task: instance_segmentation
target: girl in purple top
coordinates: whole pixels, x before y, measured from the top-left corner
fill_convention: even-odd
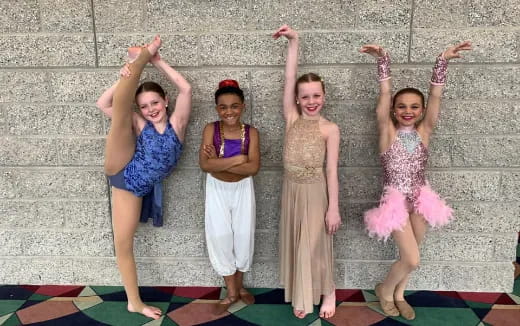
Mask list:
[[[206,184],[205,219],[206,239],[210,261],[218,274],[223,276],[227,289],[227,296],[216,304],[215,314],[222,314],[234,303],[240,299],[247,304],[254,304],[254,297],[243,287],[243,273],[249,271],[252,261],[254,245],[255,215],[255,201],[252,175],[256,175],[260,166],[259,138],[257,129],[240,121],[245,106],[243,92],[235,80],[224,80],[219,83],[219,88],[215,94],[216,110],[221,120],[206,124],[204,129],[202,142],[199,153],[199,162],[201,169],[207,173]]]

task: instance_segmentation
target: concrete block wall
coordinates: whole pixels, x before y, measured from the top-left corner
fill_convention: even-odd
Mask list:
[[[197,153],[203,125],[215,118],[212,99],[218,81],[229,77],[239,81],[247,96],[245,120],[260,128],[262,168],[255,180],[258,205],[255,263],[246,280],[250,287],[274,287],[278,286],[277,233],[282,172],[281,161],[283,127],[281,112],[283,69],[286,41],[274,41],[269,36],[281,23],[289,23],[301,32],[301,72],[314,71],[323,76],[327,89],[327,103],[324,114],[338,123],[342,133],[340,169],[341,210],[345,223],[335,238],[336,274],[338,288],[370,288],[381,279],[398,252],[391,241],[385,245],[367,237],[363,229],[361,212],[376,204],[381,190],[374,115],[377,92],[373,59],[356,51],[364,43],[380,43],[392,52],[395,89],[411,85],[426,90],[434,58],[447,45],[470,38],[476,50],[466,54],[466,59],[451,63],[440,122],[432,142],[429,175],[432,184],[454,207],[457,220],[446,229],[429,232],[422,251],[422,265],[411,281],[412,288],[481,291],[508,291],[512,289],[516,234],[520,229],[520,64],[520,1],[374,0],[284,0],[278,1],[120,0],[7,0],[0,3],[0,120],[0,284],[120,284],[113,251],[108,186],[102,171],[104,140],[109,123],[93,105],[98,96],[116,80],[127,46],[148,40],[158,32],[165,42],[160,54],[193,84],[193,112],[180,165],[165,183],[165,226],[161,229],[142,224],[136,235],[136,251],[140,281],[144,285],[217,285],[222,283],[209,264],[205,247],[203,217],[203,175],[197,165]],[[147,68],[144,78],[159,81],[173,97],[176,91],[153,68]]]

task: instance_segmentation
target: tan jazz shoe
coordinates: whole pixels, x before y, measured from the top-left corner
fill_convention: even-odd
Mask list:
[[[415,319],[415,312],[412,306],[411,306],[405,301],[395,301],[395,305],[396,305],[400,313],[400,314],[404,319],[411,320]]]
[[[376,285],[375,289],[375,293],[376,295],[379,299],[380,305],[383,311],[386,315],[396,317],[400,315],[399,311],[396,306],[395,307],[394,301],[388,301],[383,298],[380,293],[380,288],[382,285],[382,283],[380,283]]]

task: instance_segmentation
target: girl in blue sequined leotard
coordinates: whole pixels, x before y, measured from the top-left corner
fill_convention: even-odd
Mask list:
[[[136,267],[133,252],[133,240],[139,219],[145,221],[149,218],[153,218],[155,227],[162,225],[162,194],[161,183],[177,164],[182,148],[182,144],[191,109],[191,86],[181,75],[161,59],[157,51],[162,41],[157,37],[146,47],[129,48],[129,57],[134,60],[121,69],[121,79],[101,95],[96,104],[113,121],[106,141],[104,168],[112,187],[112,215],[115,251],[118,266],[128,299],[128,311],[140,313],[155,320],[163,314],[159,308],[145,305],[139,297]],[[161,86],[152,82],[145,82],[137,88],[141,72],[149,61],[172,82],[178,90],[174,113],[168,117],[167,110],[169,100]],[[138,113],[132,110],[134,98],[138,108]]]

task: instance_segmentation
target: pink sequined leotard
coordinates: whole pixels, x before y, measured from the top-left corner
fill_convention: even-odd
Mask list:
[[[409,132],[405,131],[399,131],[396,139],[387,151],[381,154],[381,161],[383,169],[383,185],[386,187],[393,187],[402,193],[406,198],[410,204],[414,204],[419,194],[419,189],[426,184],[425,173],[425,169],[428,158],[428,151],[422,142],[418,133],[414,130]]]
[[[425,176],[425,170],[428,158],[428,152],[416,130],[406,131],[399,130],[396,139],[387,151],[381,154],[381,160],[384,174],[383,179],[384,191],[378,207],[371,209],[364,214],[365,224],[370,235],[383,239],[387,239],[393,231],[400,230],[406,225],[409,215],[412,211],[422,215],[431,226],[441,226],[447,224],[452,218],[452,209],[430,188]]]

